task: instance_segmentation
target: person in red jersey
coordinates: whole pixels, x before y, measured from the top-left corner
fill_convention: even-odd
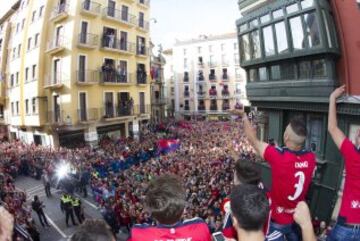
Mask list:
[[[261,181],[261,172],[259,168],[257,168],[253,162],[246,160],[240,160],[240,159],[236,161],[234,171],[234,186],[238,185],[249,184],[258,186],[262,190],[266,193],[263,183]],[[222,232],[225,238],[232,240],[237,240],[237,235],[236,230],[233,225],[230,204],[230,199],[226,198],[222,204],[225,215]],[[268,215],[268,220],[264,225],[263,229],[265,236],[268,232],[268,228],[270,219],[270,215]],[[270,199],[269,202],[270,204]]]
[[[330,97],[328,130],[337,146],[340,150],[345,162],[345,169],[346,175],[341,207],[336,226],[328,237],[326,241],[360,241],[360,129],[356,136],[355,145],[351,142],[339,128],[337,122],[336,100],[345,93],[345,86],[341,86],[332,93]]]
[[[177,177],[170,175],[165,175],[157,178],[150,183],[147,193],[146,192],[145,204],[152,217],[158,222],[158,226],[144,225],[136,225],[132,228],[129,241],[211,241],[212,239],[208,226],[202,219],[196,218],[189,220],[181,221],[182,215],[183,215],[186,203],[185,196],[185,191],[181,183]]]
[[[255,185],[243,184],[234,187],[230,196],[234,227],[236,230],[238,240],[243,241],[273,241],[279,239],[275,236],[271,237],[265,237],[263,230],[263,228],[267,221],[267,217],[270,210],[269,203],[264,192]],[[309,208],[305,202],[299,202],[294,210],[293,218],[300,227],[303,237],[303,241],[316,241],[311,219]]]
[[[299,241],[301,236],[298,227],[294,222],[293,216],[294,210],[298,203],[305,200],[306,195],[310,186],[316,165],[316,156],[311,152],[303,149],[305,143],[307,132],[304,121],[299,117],[294,117],[288,125],[284,133],[283,139],[285,146],[284,148],[276,147],[267,143],[263,142],[258,139],[255,131],[247,117],[242,111],[234,110],[232,114],[243,116],[244,126],[244,131],[249,141],[259,155],[270,164],[272,173],[272,184],[270,192],[271,204],[271,220],[269,233],[268,237],[273,238],[270,240],[282,241],[286,239],[288,241]]]

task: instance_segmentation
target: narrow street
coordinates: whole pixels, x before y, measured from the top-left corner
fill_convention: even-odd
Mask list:
[[[51,189],[52,197],[47,199],[44,188],[41,181],[28,177],[18,177],[16,181],[16,188],[19,190],[25,191],[27,195],[27,203],[30,207],[34,196],[37,195],[40,199],[44,203],[45,207],[44,211],[49,223],[51,226],[50,228],[46,228],[42,227],[40,223],[37,215],[33,211],[33,217],[39,230],[40,234],[41,241],[60,241],[67,240],[75,231],[78,226],[74,226],[66,227],[65,219],[65,215],[61,212],[60,205],[61,190]],[[100,212],[100,210],[92,199],[90,192],[88,198],[85,199],[79,196],[81,199],[85,212],[85,218],[97,218],[102,219]],[[119,232],[117,240],[121,241],[125,241],[128,236],[124,234]],[[72,224],[70,220],[69,224]]]

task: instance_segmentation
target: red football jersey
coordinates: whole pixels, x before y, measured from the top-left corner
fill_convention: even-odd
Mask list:
[[[193,219],[184,221],[172,226],[166,225],[151,226],[149,225],[136,225],[132,228],[130,237],[127,241],[211,241],[212,239],[208,226],[202,219],[198,218]]]
[[[294,210],[300,201],[304,201],[310,185],[311,183],[316,164],[316,159],[314,153],[303,150],[295,152],[285,148],[274,147],[269,145],[265,151],[264,158],[270,164],[272,173],[272,185],[270,195],[272,203],[271,202],[272,219],[279,224],[290,224],[294,222],[293,217]]]
[[[346,174],[345,179],[345,183],[342,200],[342,203],[339,216],[346,218],[346,223],[353,224],[360,224],[360,149],[356,148],[354,144],[348,139],[345,139],[341,146],[341,152],[344,158],[345,162],[345,168]]]

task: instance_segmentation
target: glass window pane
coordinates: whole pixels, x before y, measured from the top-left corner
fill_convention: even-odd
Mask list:
[[[325,24],[326,34],[329,47],[330,48],[332,48],[333,47],[332,40],[330,32],[329,24],[328,19],[326,15],[326,14],[325,10],[322,10],[322,14],[323,20]]]
[[[330,26],[332,26],[332,34],[334,42],[334,46],[337,47],[339,46],[338,42],[337,33],[336,28],[335,30],[336,25],[334,21],[334,18],[332,14],[331,13],[329,18],[330,20]]]
[[[250,59],[250,51],[249,38],[249,34],[244,34],[246,35],[242,35],[241,40],[241,47],[240,45],[241,49],[240,51],[241,57],[241,61],[246,61]]]
[[[299,63],[299,79],[310,79],[311,77],[311,62],[309,61],[303,61]]]
[[[250,82],[253,82],[258,80],[258,70],[256,69],[250,69],[249,72],[249,78]]]
[[[292,41],[294,50],[300,50],[305,48],[305,42],[302,22],[300,16],[289,19],[291,20],[290,21],[290,26],[292,38]]]
[[[272,27],[270,24],[270,26],[263,28],[264,44],[265,50],[265,54],[266,56],[270,56],[275,54],[275,50],[273,34]]]
[[[260,24],[258,24],[258,19],[255,19],[251,21],[250,24],[250,28],[256,27]]]
[[[283,9],[280,9],[273,12],[273,18],[276,19],[284,16],[284,14]]]
[[[270,21],[270,14],[266,14],[268,15],[265,15],[261,17],[260,16],[260,21],[261,23],[265,23]]]
[[[280,66],[278,65],[274,65],[276,66],[271,66],[271,79],[274,80],[279,80],[280,78]]]
[[[294,80],[295,78],[296,69],[296,65],[295,65],[291,63],[285,63],[281,65],[280,69],[281,79],[284,80]]]
[[[306,29],[306,33],[308,40],[309,46],[310,48],[315,47],[321,44],[319,28],[317,18],[314,12],[309,14],[305,14],[304,17]]]
[[[246,31],[247,29],[247,23],[240,25],[240,32]]]
[[[286,9],[287,13],[290,14],[298,11],[299,9],[299,7],[297,3],[294,3],[294,4],[287,6]]]
[[[284,22],[280,22],[276,24],[275,23],[275,28],[277,44],[278,53],[280,54],[284,52],[287,52],[288,48],[288,41],[286,32],[285,23]]]
[[[302,9],[305,9],[313,6],[314,4],[314,0],[303,0],[301,3]]]
[[[326,63],[324,59],[320,59],[322,60],[314,60],[312,64],[313,74],[313,78],[323,78],[327,76],[326,65]]]
[[[251,37],[252,43],[251,48],[252,46],[251,57],[252,59],[256,59],[261,57],[260,39],[259,35],[259,31],[258,30],[251,32]]]
[[[267,71],[266,67],[263,67],[259,68],[259,80],[262,81],[266,81],[267,79]]]

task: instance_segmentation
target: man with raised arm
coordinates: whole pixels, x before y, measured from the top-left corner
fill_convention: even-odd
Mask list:
[[[355,145],[351,142],[339,128],[337,122],[336,100],[345,93],[345,86],[341,86],[332,93],[330,97],[328,130],[336,145],[340,150],[345,162],[345,169],[346,175],[341,207],[337,223],[335,227],[327,239],[327,241],[356,241],[360,240],[360,132],[358,131],[356,136]]]
[[[296,207],[299,202],[304,201],[310,185],[316,164],[316,159],[314,154],[303,149],[306,138],[307,132],[305,124],[302,118],[296,117],[291,120],[284,133],[283,139],[285,148],[275,147],[259,140],[257,137],[256,132],[253,128],[247,117],[242,111],[234,110],[232,113],[243,117],[245,134],[251,144],[260,156],[270,164],[272,173],[272,186],[270,191],[271,205],[271,219],[270,228],[268,236],[272,240],[281,241],[285,240],[292,241],[297,241],[301,240],[298,228],[294,221],[293,215]]]

